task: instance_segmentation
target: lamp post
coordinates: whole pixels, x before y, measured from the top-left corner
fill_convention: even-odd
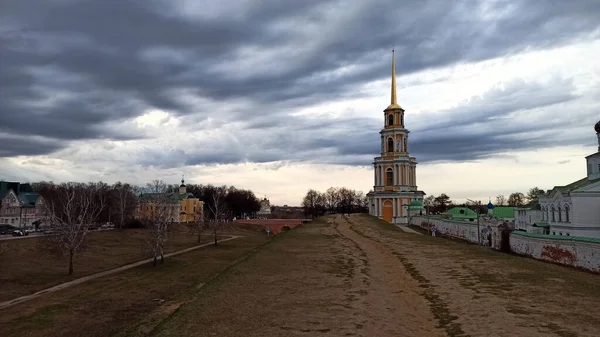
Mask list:
[[[429,205],[427,205],[426,208],[426,213],[427,225],[428,235],[431,235],[430,230],[431,229],[430,226],[429,211],[430,213],[429,209]]]
[[[476,207],[477,223],[477,233],[478,245],[481,245],[480,234],[480,221],[479,217],[480,209],[480,202],[475,202],[469,199],[467,199],[467,201],[472,202],[477,208]]]

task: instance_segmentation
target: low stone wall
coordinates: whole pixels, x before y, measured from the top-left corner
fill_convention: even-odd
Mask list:
[[[537,259],[578,267],[597,272],[600,272],[600,239],[578,237],[556,236],[513,231],[510,236],[510,247],[512,252],[532,257]]]
[[[537,259],[581,268],[592,271],[600,272],[600,239],[583,237],[546,235],[519,231],[512,231],[509,238],[510,250],[514,253],[531,257]],[[451,237],[474,243],[477,243],[477,223],[434,217],[415,216],[411,218],[410,224],[426,228],[436,227],[438,233]],[[491,234],[492,248],[500,250],[501,240],[501,235],[498,222],[480,220],[481,241],[483,245],[489,246],[489,235]]]
[[[478,237],[477,232],[478,226],[476,221],[470,222],[460,220],[444,219],[437,217],[430,217],[416,216],[410,218],[410,224],[419,226],[423,228],[431,228],[431,226],[435,226],[439,234],[475,243],[478,243]],[[479,226],[482,245],[489,245],[488,233],[492,235],[492,246],[496,247],[498,239],[498,234],[493,228],[497,226],[490,226],[493,224],[481,220]]]

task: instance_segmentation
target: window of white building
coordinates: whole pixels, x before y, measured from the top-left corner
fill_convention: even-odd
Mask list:
[[[559,222],[562,222],[562,210],[560,206],[558,208],[558,216]]]

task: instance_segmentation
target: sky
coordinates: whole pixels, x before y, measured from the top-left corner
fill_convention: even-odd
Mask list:
[[[496,195],[523,192],[534,186],[547,189],[586,177],[585,156],[599,151],[594,126],[600,116],[600,0],[544,1],[348,0],[344,1],[144,0],[0,0],[0,180],[35,181],[97,181],[142,184],[157,179],[176,184],[184,174],[187,183],[229,185],[253,190],[258,197],[268,197],[273,205],[298,205],[309,188],[323,191],[332,186],[343,186],[367,193],[373,186],[373,158],[379,156],[383,111],[390,102],[391,48],[396,50],[397,100],[404,109],[411,156],[417,157],[417,184],[427,195],[445,193],[454,201],[494,199]]]

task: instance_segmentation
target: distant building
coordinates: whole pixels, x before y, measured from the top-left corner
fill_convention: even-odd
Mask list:
[[[305,216],[304,212],[304,208],[302,207],[284,205],[282,206],[272,206],[271,218],[284,219],[300,219]]]
[[[477,213],[469,208],[465,207],[454,207],[445,212],[441,213],[442,218],[447,218],[455,220],[460,220],[472,222],[477,221]]]
[[[139,195],[138,204],[136,211],[136,218],[142,220],[157,216],[157,212],[162,212],[169,218],[169,222],[176,223],[182,223],[193,222],[198,219],[202,219],[204,215],[203,210],[203,202],[201,201],[191,193],[188,193],[183,178],[182,179],[178,192],[152,193],[143,193]]]
[[[515,215],[514,210],[515,208],[511,206],[494,206],[492,210],[492,217],[502,221],[505,222],[514,222],[515,220]]]
[[[547,223],[549,228],[548,232],[552,235],[557,235],[578,236],[600,238],[600,121],[594,126],[598,141],[598,152],[586,157],[587,171],[587,177],[581,179],[564,186],[557,186],[538,197],[541,208],[543,222]]]
[[[542,220],[542,214],[541,207],[537,199],[527,204],[522,206],[514,207],[515,229],[530,232],[541,234],[547,234],[546,232],[548,224]]]
[[[199,219],[202,219],[204,215],[203,210],[203,202],[198,198],[191,193],[188,193],[185,183],[183,177],[179,189],[179,193],[177,197],[180,205],[180,209],[179,222],[186,223],[190,222],[194,222]]]
[[[491,201],[490,199],[489,202],[487,205],[488,215],[491,216],[493,215],[493,212],[494,206]]]
[[[408,210],[410,216],[419,216],[424,214],[425,213],[425,209],[422,204],[421,201],[415,199],[414,201],[413,199],[409,205]]]
[[[271,213],[271,207],[269,199],[266,198],[266,197],[261,200],[260,201],[261,206],[260,210],[256,213],[257,217],[262,218],[266,218],[270,217]]]
[[[18,182],[12,182],[0,181],[0,224],[9,224],[18,227],[36,227],[40,225],[44,217],[44,201],[38,192],[34,192],[30,184],[22,184]]]

